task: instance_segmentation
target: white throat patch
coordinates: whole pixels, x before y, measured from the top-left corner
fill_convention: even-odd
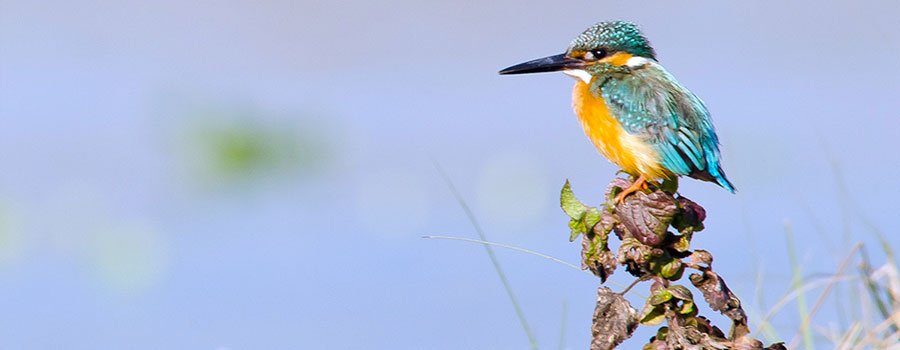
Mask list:
[[[648,63],[650,63],[650,60],[646,58],[637,56],[635,56],[630,58],[626,61],[626,65],[630,68],[637,68],[642,66]]]
[[[578,69],[571,69],[569,70],[563,70],[562,73],[574,78],[582,81],[587,84],[590,84],[593,77],[589,73],[584,70]]]

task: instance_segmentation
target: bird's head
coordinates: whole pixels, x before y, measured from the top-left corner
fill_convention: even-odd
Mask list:
[[[561,71],[569,75],[590,83],[591,77],[601,72],[608,70],[610,66],[641,65],[650,60],[655,60],[655,52],[637,26],[633,23],[621,21],[597,23],[586,30],[572,41],[565,53],[533,60],[502,69],[499,74],[519,74]]]

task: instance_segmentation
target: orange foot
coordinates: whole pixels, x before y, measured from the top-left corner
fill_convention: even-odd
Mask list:
[[[616,196],[614,199],[614,204],[619,204],[623,203],[625,197],[630,194],[639,190],[640,189],[646,189],[647,187],[646,180],[643,176],[639,176],[637,180],[628,187],[618,194]]]

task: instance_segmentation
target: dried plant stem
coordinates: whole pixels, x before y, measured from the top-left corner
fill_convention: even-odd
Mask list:
[[[787,244],[790,262],[792,269],[792,288],[799,288],[802,283],[802,272],[796,254],[795,246],[793,240],[793,235],[790,223],[791,222],[785,221],[785,233]],[[802,319],[804,317],[808,314],[808,309],[805,294],[801,291],[797,297],[797,303],[798,313]],[[812,333],[806,326],[800,329],[803,336],[804,344],[806,350],[814,350],[813,344]],[[790,346],[796,345],[795,343]]]
[[[495,269],[514,308],[519,320],[528,339],[532,349],[537,350],[537,344],[534,336],[527,322],[523,312],[514,294],[511,286],[505,274],[502,269],[498,260],[489,244],[483,244],[484,248],[490,259]],[[481,241],[487,241],[486,236],[480,226],[473,213],[449,177],[435,160],[433,164],[454,196],[478,235]]]
[[[838,279],[836,278],[831,278],[825,288],[820,295],[810,312],[804,317],[800,328],[787,347],[790,348],[796,346],[800,335],[808,332],[810,322],[812,318],[823,304],[825,299]],[[849,264],[852,261],[852,257],[861,249],[862,245],[861,243],[857,243],[850,251],[834,276],[839,276]]]

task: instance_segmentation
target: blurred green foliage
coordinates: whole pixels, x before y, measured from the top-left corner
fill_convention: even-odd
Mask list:
[[[332,154],[326,134],[317,126],[309,124],[298,124],[305,120],[302,116],[275,118],[262,112],[242,112],[214,111],[198,114],[191,119],[184,137],[192,176],[202,183],[210,183],[229,186],[242,183],[252,183],[277,179],[305,177],[320,172],[330,159]]]

